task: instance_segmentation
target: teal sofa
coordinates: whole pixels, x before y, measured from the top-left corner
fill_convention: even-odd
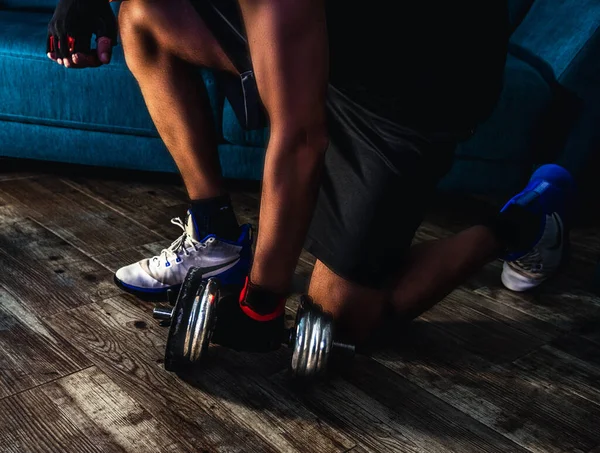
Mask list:
[[[460,145],[455,165],[439,187],[444,190],[479,194],[505,196],[521,187],[534,165],[551,160],[558,161],[577,173],[585,166],[591,150],[598,146],[597,123],[600,107],[599,70],[600,28],[600,3],[596,0],[511,0],[511,49],[506,66],[505,87],[495,111],[470,140]],[[136,83],[125,65],[121,47],[116,48],[113,62],[105,67],[89,70],[68,70],[49,61],[45,55],[46,31],[56,0],[0,0],[0,156],[150,171],[175,172],[176,168],[154,128]],[[203,77],[208,88],[220,140],[219,150],[224,174],[227,178],[260,180],[268,130],[243,131],[211,71],[198,69],[199,77]]]

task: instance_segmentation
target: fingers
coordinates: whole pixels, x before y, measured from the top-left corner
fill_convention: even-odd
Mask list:
[[[94,67],[98,67],[103,64],[98,58],[97,54],[93,53],[74,53],[72,59],[73,67],[79,68]]]
[[[47,54],[48,58],[55,62],[68,68],[77,69],[93,67],[98,67],[103,64],[100,60],[96,51],[90,51],[89,44],[89,39],[76,40],[70,36],[60,39],[54,35],[48,36]],[[110,61],[110,55],[107,60]]]
[[[57,33],[51,32],[48,37],[47,44],[47,55],[49,59],[68,68],[79,68],[96,67],[110,63],[112,55],[112,40],[104,35],[97,39],[97,49],[91,50],[90,48],[91,34],[79,36],[77,39],[65,33]]]
[[[102,64],[109,64],[111,59],[112,53],[112,43],[111,39],[105,36],[103,36],[97,39],[97,56],[99,60]]]

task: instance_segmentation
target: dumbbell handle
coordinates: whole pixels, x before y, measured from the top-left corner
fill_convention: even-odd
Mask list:
[[[331,348],[342,355],[355,356],[355,346],[350,344],[338,342],[334,341]],[[293,347],[295,343],[295,327],[290,329],[286,329],[284,335],[284,339],[283,343],[289,347]]]
[[[173,307],[158,306],[153,309],[153,316],[155,319],[166,320],[171,320],[172,318],[173,311]]]

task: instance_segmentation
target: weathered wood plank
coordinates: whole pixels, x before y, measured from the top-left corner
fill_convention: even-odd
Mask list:
[[[486,313],[478,307],[477,303],[468,302],[472,299],[480,299],[482,297],[459,288],[450,294],[440,303],[420,317],[426,321],[435,325],[463,341],[466,349],[478,354],[491,362],[498,363],[510,362],[541,346],[544,342],[538,338],[528,334],[512,326],[510,320],[500,314],[491,312]]]
[[[105,452],[89,439],[71,421],[64,417],[59,410],[39,387],[7,398],[0,401],[0,451],[10,453],[101,453]],[[116,452],[119,450],[109,450],[110,453]]]
[[[372,451],[362,446],[358,445],[354,447],[348,450],[347,449],[347,453],[366,453]]]
[[[375,359],[390,369],[444,401],[524,447],[536,452],[586,451],[600,439],[600,434],[593,420],[600,416],[600,407],[583,398],[557,393],[530,380],[519,368],[509,365],[493,365],[480,357],[465,350],[464,342],[449,336],[434,325],[421,321],[416,321],[405,328],[404,334],[398,342],[397,351],[382,351],[374,355]]]
[[[258,408],[247,408],[239,401],[248,398],[257,398],[249,391],[254,386],[240,381],[242,374],[237,372],[231,373],[210,362],[199,376],[207,386],[197,388],[164,371],[161,366],[167,331],[161,328],[145,312],[124,304],[120,297],[111,300],[72,310],[67,316],[59,315],[51,319],[52,325],[89,356],[92,361],[112,380],[145,407],[156,419],[170,427],[178,425],[183,437],[194,437],[210,450],[262,451],[274,449],[278,451],[296,451],[294,445],[298,442],[341,447],[331,451],[342,451],[352,446],[354,442],[346,441],[339,444],[339,435],[332,431],[327,435],[309,430],[302,418],[296,420],[298,414],[309,415],[299,406],[292,406],[282,398],[263,392]],[[275,426],[290,417],[290,424],[299,423],[301,428],[288,432]],[[273,403],[272,413],[263,405]]]
[[[118,251],[94,256],[94,260],[101,264],[112,272],[116,272],[121,267],[134,263],[143,259],[147,259],[160,254],[163,249],[169,246],[165,240],[148,244],[142,244],[128,248],[124,248]]]
[[[235,417],[221,406],[215,398],[203,392],[197,392],[173,374],[165,371],[162,366],[166,334],[147,314],[125,303],[119,297],[99,305],[93,304],[75,309],[65,315],[59,314],[48,321],[62,334],[70,338],[72,344],[86,354],[109,378],[150,412],[152,416],[172,430],[178,430],[182,438],[199,450],[231,452],[258,451],[276,451],[259,437],[237,425]]]
[[[22,215],[31,217],[68,242],[91,256],[114,251],[134,245],[154,242],[163,238],[132,219],[122,215],[110,207],[84,194],[80,191],[55,178],[45,178],[27,179],[4,182],[0,182],[0,192],[3,197],[18,205],[24,206]]]
[[[548,342],[564,334],[564,331],[553,325],[545,322],[522,311],[501,303],[495,300],[480,296],[464,286],[457,290],[457,294],[464,294],[469,296],[461,297],[459,303],[463,305],[508,325],[513,328],[538,339],[543,342]]]
[[[600,344],[577,334],[566,334],[552,341],[549,345],[567,353],[572,356],[595,366],[600,367]]]
[[[181,184],[150,184],[134,181],[128,181],[82,178],[63,180],[68,184],[100,202],[108,205],[124,215],[132,217],[141,224],[164,237],[175,239],[179,233],[170,223],[170,219],[174,217],[184,218],[189,205],[189,200]],[[242,191],[234,189],[230,193],[237,218],[240,223],[252,223],[255,227],[258,223],[258,216],[259,200]]]
[[[216,397],[223,405],[236,414],[243,423],[269,441],[278,451],[303,452],[310,445],[310,452],[343,452],[357,443],[353,440],[329,425],[326,421],[312,413],[306,406],[301,403],[290,389],[267,376],[269,368],[273,369],[273,363],[269,364],[271,357],[261,357],[257,354],[238,354],[220,348],[212,368],[201,373],[189,374],[183,378],[195,388],[204,389]]]
[[[537,291],[523,294],[516,293],[500,287],[481,287],[475,290],[475,293],[507,305],[553,325],[566,332],[571,331],[586,330],[591,323],[596,323],[600,318],[600,297],[588,292],[554,284],[540,287]]]
[[[181,233],[170,223],[170,219],[177,217],[185,217],[187,205],[184,195],[178,188],[170,184],[148,184],[136,181],[128,181],[90,178],[62,179],[65,183],[97,201],[110,207],[125,216],[132,218],[138,223],[155,232],[164,238],[173,240]]]
[[[18,299],[30,311],[39,316],[52,314],[118,294],[119,290],[111,281],[112,273],[37,223],[29,219],[20,219],[10,222],[0,223],[0,265],[4,271],[0,274],[0,284]]]
[[[151,414],[94,366],[85,370],[45,385],[40,388],[58,408],[63,416],[76,426],[103,452],[143,453],[150,452],[172,453],[196,451],[194,446],[181,444],[178,432],[172,432],[153,418]]]
[[[427,389],[413,383],[380,364],[366,357],[358,357],[355,365],[348,374],[347,380],[383,405],[395,412],[395,420],[402,424],[404,434],[413,442],[428,452],[516,452],[526,452],[526,450],[487,426],[433,395]]]
[[[23,391],[72,373],[92,365],[85,357],[49,328],[37,317],[26,310],[22,303],[9,294],[4,288],[0,287],[0,358],[0,399]]]
[[[600,366],[574,357],[559,349],[549,346],[544,346],[536,351],[516,361],[512,367],[516,370],[522,370],[521,376],[531,382],[557,394],[574,395],[585,399],[600,406]]]
[[[362,451],[371,451],[379,453],[412,453],[429,451],[416,441],[412,440],[403,423],[398,420],[394,411],[370,397],[367,393],[343,380],[338,378],[316,386],[308,392],[299,394],[298,398],[323,421],[328,423],[357,440]],[[276,381],[284,385],[282,375],[278,375]],[[429,444],[426,440],[420,444]]]

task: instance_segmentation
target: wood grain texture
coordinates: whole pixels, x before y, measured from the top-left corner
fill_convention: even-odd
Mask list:
[[[0,400],[0,450],[4,453],[63,453],[67,452],[88,453],[103,453],[104,451],[84,434],[72,421],[63,416],[59,409],[46,395],[40,387]]]
[[[56,178],[39,178],[0,182],[0,194],[13,202],[24,207],[22,215],[31,217],[63,239],[91,256],[114,251],[134,245],[154,242],[162,238],[133,219],[122,215],[107,205],[96,200]]]
[[[67,342],[50,329],[36,316],[32,313],[27,311],[21,303],[0,286],[0,352],[0,399],[23,391],[70,374],[92,365],[87,359]]]
[[[163,329],[155,326],[155,322],[145,313],[125,304],[118,297],[104,302],[99,305],[93,304],[72,310],[68,314],[55,316],[48,322],[61,334],[70,338],[72,343],[89,357],[108,377],[149,411],[158,421],[179,432],[189,448],[195,447],[199,450],[231,452],[254,451],[276,451],[259,437],[237,426],[231,413],[223,408],[217,399],[208,394],[197,392],[174,375],[165,371],[162,366],[166,333]]]
[[[333,431],[328,434],[324,425],[318,431],[304,419],[311,415],[300,406],[291,404],[280,396],[269,392],[268,384],[264,382],[262,394],[257,393],[261,389],[250,379],[253,375],[232,374],[217,366],[207,368],[199,376],[197,382],[182,381],[162,368],[163,351],[166,338],[166,330],[159,327],[146,313],[125,304],[118,297],[104,302],[74,309],[66,315],[58,315],[50,320],[51,324],[91,358],[94,363],[111,379],[143,405],[159,421],[179,430],[186,438],[204,436],[195,440],[210,451],[297,451],[298,444],[310,442],[317,451],[342,451],[356,444]]]
[[[374,356],[376,360],[403,377],[522,446],[536,452],[585,451],[595,445],[600,435],[594,420],[600,415],[600,406],[576,395],[560,392],[531,378],[523,368],[512,364],[495,365],[477,355],[466,352],[463,341],[445,334],[441,328],[424,321],[418,321],[407,327],[395,351],[381,351]]]
[[[403,423],[397,417],[394,411],[372,398],[369,394],[341,379],[335,379],[324,385],[319,386],[300,396],[302,402],[323,420],[345,433],[349,434],[358,441],[360,446],[366,451],[379,452],[402,452],[412,453],[429,451],[421,446],[428,441],[417,442],[413,439]]]
[[[91,178],[77,178],[75,179],[63,179],[64,183],[78,190],[98,202],[109,206],[116,211],[160,235],[161,237],[175,239],[180,233],[175,226],[171,225],[170,220],[175,217],[185,217],[187,206],[185,194],[178,188],[172,185],[156,184],[151,186],[134,181],[110,180]]]
[[[496,312],[492,312],[481,308],[481,303],[473,300],[483,298],[468,291],[457,289],[437,305],[423,315],[422,319],[446,331],[463,342],[465,349],[476,353],[493,363],[511,362],[544,344],[542,340],[515,327],[511,320]]]
[[[428,452],[515,452],[524,453],[526,450],[487,426],[449,404],[391,370],[368,358],[358,357],[352,371],[346,378],[352,384],[368,393],[370,397],[387,407],[395,413],[395,419],[403,425],[403,432],[415,443]]]
[[[0,175],[0,351],[0,452],[136,453],[223,452],[331,452],[468,453],[473,452],[600,453],[600,297],[592,293],[587,282],[600,256],[600,228],[593,226],[572,231],[573,259],[563,273],[531,293],[511,293],[500,284],[501,260],[489,263],[429,312],[412,323],[398,325],[392,343],[368,357],[357,356],[350,368],[307,390],[291,387],[287,374],[291,353],[286,347],[269,354],[240,353],[213,346],[203,368],[177,375],[164,371],[163,356],[167,333],[151,316],[153,305],[121,292],[112,282],[113,273],[120,267],[157,254],[181,234],[168,220],[185,216],[188,200],[180,183],[79,176],[60,176],[14,172]],[[482,210],[498,209],[480,201],[465,202],[441,196],[414,237],[415,243],[447,237],[477,222]],[[260,187],[231,186],[231,198],[240,223],[252,223],[257,233]],[[303,251],[297,266],[295,286],[305,290],[316,259]],[[296,293],[286,306],[286,323],[292,324],[299,299]]]
[[[31,219],[23,218],[0,224],[0,266],[4,270],[0,275],[0,285],[20,300],[32,312],[40,316],[49,315],[97,300],[107,298],[120,292],[111,281],[112,273],[77,249]]]
[[[177,431],[173,432],[153,418],[150,413],[95,367],[92,367],[41,387],[41,391],[56,405],[63,416],[77,425],[82,432],[103,452],[143,453],[150,452],[176,453],[193,451],[179,442]]]
[[[164,237],[174,239],[179,234],[170,223],[170,219],[176,217],[184,218],[189,205],[189,200],[182,186],[175,186],[171,184],[156,184],[150,185],[132,181],[111,180],[88,178],[67,179],[64,182],[101,203],[106,204],[126,216],[133,218],[142,225]],[[256,227],[258,223],[258,213],[259,203],[258,199],[245,192],[235,189],[230,191],[232,202],[239,223],[249,223]]]
[[[600,347],[582,338],[572,342],[573,336],[556,340],[515,363],[515,366],[523,370],[523,374],[528,378],[546,385],[560,392],[566,392],[586,399],[593,403],[600,404]]]
[[[156,242],[132,247],[128,248],[124,248],[114,252],[94,256],[94,260],[101,264],[112,272],[116,272],[120,268],[144,259],[159,255],[163,249],[167,248],[171,244],[167,241],[164,240]]]

